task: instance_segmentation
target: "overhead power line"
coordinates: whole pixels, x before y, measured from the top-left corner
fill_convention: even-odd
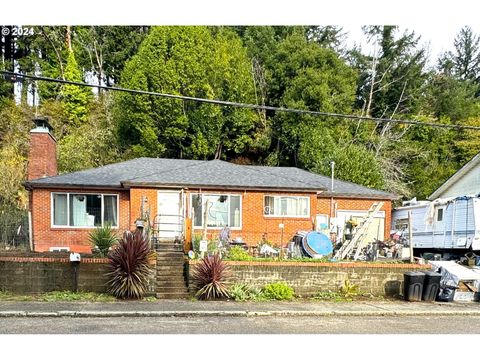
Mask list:
[[[145,95],[150,95],[173,99],[192,101],[211,104],[224,106],[228,106],[258,110],[268,110],[278,112],[312,115],[346,119],[351,120],[363,120],[370,121],[421,126],[425,126],[463,130],[480,130],[480,127],[476,126],[449,124],[444,124],[420,121],[418,120],[396,119],[384,118],[335,113],[298,109],[260,105],[203,98],[194,97],[162,93],[150,91],[132,89],[100,85],[91,84],[47,77],[30,75],[1,70],[0,73],[10,80],[15,82],[19,79],[28,79],[88,87],[102,89],[110,91],[117,91]]]

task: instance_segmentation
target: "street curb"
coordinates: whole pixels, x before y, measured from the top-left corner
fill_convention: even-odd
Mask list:
[[[50,312],[46,311],[42,312],[30,311],[0,311],[0,318],[42,317],[43,318],[60,317],[83,318],[125,317],[155,317],[159,318],[178,317],[273,317],[277,316],[288,317],[304,317],[308,316],[312,317],[351,316],[418,316],[480,316],[480,310],[466,311],[407,311],[403,310],[367,311],[276,311],[271,311],[58,311]]]

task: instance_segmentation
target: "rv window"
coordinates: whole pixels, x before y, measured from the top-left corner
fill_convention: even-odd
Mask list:
[[[441,208],[439,210],[438,208],[437,215],[437,221],[439,222],[443,221],[443,210],[445,209]]]

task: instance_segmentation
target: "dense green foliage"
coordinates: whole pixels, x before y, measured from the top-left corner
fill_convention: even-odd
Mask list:
[[[468,27],[461,28],[450,50],[438,58],[435,66],[429,65],[423,42],[412,30],[401,33],[396,26],[366,26],[363,31],[375,50],[368,53],[357,47],[348,49],[341,26],[246,26],[224,27],[188,26],[166,27],[128,26],[34,26],[35,36],[5,36],[1,45],[0,69],[17,70],[24,73],[180,95],[318,111],[361,115],[369,117],[401,118],[449,124],[480,125],[480,37]],[[297,166],[325,175],[330,175],[330,162],[334,160],[336,178],[396,193],[404,197],[425,198],[480,150],[480,142],[476,131],[460,131],[261,110],[245,109],[145,95],[93,91],[89,88],[38,81],[13,84],[0,77],[0,167],[5,179],[0,185],[0,203],[24,208],[27,199],[21,183],[25,178],[28,134],[34,114],[50,117],[58,143],[59,171],[67,172],[94,167],[138,156],[156,156],[196,159],[222,159],[244,164]]]
[[[245,261],[252,260],[253,257],[248,254],[247,250],[246,250],[240,246],[232,246],[228,251],[226,255],[226,260],[237,261]]]
[[[92,95],[91,89],[75,85],[66,84],[60,89],[63,100],[63,104],[69,125],[78,126],[86,122],[87,117],[89,101]],[[68,56],[64,74],[66,80],[77,82],[83,82],[80,70],[76,61],[74,53],[70,52]]]
[[[289,286],[285,283],[281,282],[274,283],[268,284],[263,287],[263,294],[266,299],[271,300],[292,300],[294,296],[294,290]]]
[[[214,31],[204,27],[159,27],[152,29],[140,47],[138,53],[127,62],[120,82],[123,87],[157,92],[231,101],[252,102],[254,98],[254,89],[250,71],[250,63],[240,40],[234,33],[225,29]],[[189,101],[174,100],[144,95],[135,95],[120,93],[117,97],[115,116],[118,122],[118,133],[124,144],[123,149],[133,156],[158,156],[194,158],[204,159],[213,157],[220,158],[223,153],[236,156],[258,145],[255,136],[259,122],[255,111],[216,106]]]

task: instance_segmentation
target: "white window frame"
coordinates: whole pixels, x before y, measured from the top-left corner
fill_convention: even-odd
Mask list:
[[[203,229],[203,220],[204,222],[203,209],[204,203],[203,196],[228,196],[228,219],[230,222],[230,196],[238,196],[240,199],[240,226],[236,227],[228,226],[231,230],[242,230],[243,218],[243,199],[241,194],[229,194],[207,193],[190,193],[190,207],[189,205],[190,211],[190,216],[192,215],[193,203],[192,198],[194,195],[198,195],[202,196],[202,218],[201,216],[202,222],[202,226],[195,226],[193,217],[192,219],[192,225],[194,229]],[[223,227],[211,227],[207,226],[206,228],[216,230],[223,229]]]
[[[440,223],[444,222],[445,216],[445,211],[446,207],[445,206],[441,206],[436,208],[435,221],[436,223]],[[438,220],[440,210],[442,210],[442,219],[440,220]]]
[[[264,217],[269,218],[300,218],[305,219],[310,218],[310,211],[311,206],[310,202],[311,202],[310,196],[305,196],[285,195],[265,195],[264,194],[262,207],[263,211],[262,212]],[[265,214],[265,201],[266,197],[273,197],[275,203],[278,199],[285,198],[294,198],[298,199],[303,198],[307,199],[308,208],[307,215],[285,215],[269,214]]]
[[[112,229],[118,229],[120,221],[119,202],[119,194],[98,193],[68,192],[51,192],[51,228],[60,229],[58,228],[79,229],[94,229],[100,226],[82,226],[60,225],[54,225],[54,195],[67,195],[67,222],[70,223],[70,195],[101,195],[101,218],[102,228],[104,225],[104,196],[115,196],[117,199],[117,225],[112,227]]]

